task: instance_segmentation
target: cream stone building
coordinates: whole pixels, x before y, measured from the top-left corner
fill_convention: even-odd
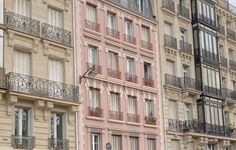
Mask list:
[[[76,149],[76,113],[78,110],[78,91],[78,87],[75,86],[74,73],[73,28],[73,3],[69,0],[1,0],[0,5],[0,56],[1,61],[0,65],[1,69],[0,112],[0,150],[23,149],[32,149],[36,150],[55,149],[68,149],[72,150]]]

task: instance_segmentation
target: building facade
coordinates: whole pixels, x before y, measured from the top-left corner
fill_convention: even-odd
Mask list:
[[[82,79],[80,87],[81,101],[79,120],[79,146],[81,150],[102,150],[106,149],[106,145],[110,143],[113,150],[154,150],[159,149],[160,145],[159,99],[158,97],[159,91],[158,82],[159,72],[157,71],[159,67],[158,58],[159,58],[157,41],[158,43],[157,23],[153,17],[151,1],[132,1],[102,0],[78,0],[76,3],[76,32],[77,66],[77,76],[84,74],[91,66],[97,74],[95,77],[88,74]]]
[[[73,28],[73,16],[72,1],[62,0],[58,1],[54,0],[1,0],[0,5],[0,53],[1,61],[0,65],[1,69],[1,78],[0,82],[1,86],[0,95],[0,149],[8,150],[15,149],[32,149],[36,150],[43,149],[68,149],[72,150],[76,149],[76,113],[78,110],[78,87],[75,86],[74,73]]]

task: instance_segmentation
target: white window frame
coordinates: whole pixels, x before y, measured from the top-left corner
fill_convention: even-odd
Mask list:
[[[91,133],[91,150],[101,150],[101,134],[99,133]],[[95,140],[95,136],[96,137],[98,138],[98,142],[96,144]],[[97,144],[97,149],[96,147]]]

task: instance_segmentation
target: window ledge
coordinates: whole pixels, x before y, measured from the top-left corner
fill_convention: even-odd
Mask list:
[[[125,124],[136,126],[141,126],[141,124],[139,123],[132,122],[128,122]]]
[[[145,122],[144,127],[153,128],[157,128],[158,126],[157,125],[153,125],[147,124]]]
[[[100,117],[88,116],[87,115],[86,119],[93,120],[101,121],[105,121],[105,119]]]
[[[122,120],[120,120],[108,119],[108,122],[117,123],[122,124],[126,123]]]

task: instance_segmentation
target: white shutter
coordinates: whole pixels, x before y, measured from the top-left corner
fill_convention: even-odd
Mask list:
[[[95,6],[87,5],[86,10],[86,19],[90,21],[95,23],[96,21],[96,7]]]
[[[53,26],[55,26],[61,28],[62,28],[63,25],[62,20],[62,12],[52,8],[48,8],[48,23]]]
[[[31,71],[30,72],[31,67],[30,58],[30,54],[18,51],[17,49],[15,52],[14,65],[13,69],[15,73],[23,74],[28,75],[30,75]]]
[[[15,13],[29,17],[30,17],[30,0],[13,0],[13,6],[14,6],[13,8]]]

